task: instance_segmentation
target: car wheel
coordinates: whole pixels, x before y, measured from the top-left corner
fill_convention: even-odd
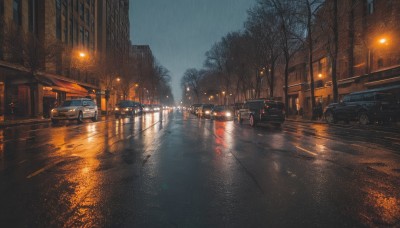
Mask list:
[[[77,119],[78,123],[82,123],[83,121],[83,116],[82,112],[79,112],[78,117]]]
[[[368,125],[370,122],[370,118],[368,117],[367,113],[364,112],[360,114],[359,117],[359,123],[362,125]]]
[[[281,123],[275,123],[272,125],[276,128],[280,128],[281,127]]]
[[[243,123],[243,119],[242,119],[240,114],[238,114],[238,123],[241,124]]]
[[[57,124],[59,121],[55,119],[51,119],[51,121],[53,124]]]
[[[98,116],[97,112],[95,112],[94,117],[92,119],[93,122],[96,122],[98,120]]]
[[[255,127],[256,125],[256,121],[253,115],[252,116],[251,114],[249,119],[250,125],[251,127]]]
[[[325,119],[327,123],[331,124],[335,124],[337,122],[334,115],[330,110],[329,112],[325,113]]]

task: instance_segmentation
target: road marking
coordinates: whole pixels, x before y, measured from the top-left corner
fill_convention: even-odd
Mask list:
[[[315,156],[317,156],[317,153],[312,152],[308,150],[298,146],[296,146],[297,149],[302,150],[302,151],[312,155]]]
[[[397,141],[400,141],[400,139],[399,138],[385,137],[384,138]]]
[[[36,176],[45,171],[51,168],[64,161],[65,160],[60,160],[55,162],[54,162],[34,172],[26,177],[28,179],[29,179]]]
[[[23,160],[21,161],[17,164],[21,164],[20,165],[26,162],[28,160]]]

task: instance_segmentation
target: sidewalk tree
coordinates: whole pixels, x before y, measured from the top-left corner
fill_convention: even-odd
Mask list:
[[[198,104],[200,101],[199,97],[200,93],[200,82],[203,76],[200,71],[194,68],[193,68],[186,70],[181,80],[181,86],[183,89],[185,94],[187,92],[193,93],[196,97],[196,100]]]

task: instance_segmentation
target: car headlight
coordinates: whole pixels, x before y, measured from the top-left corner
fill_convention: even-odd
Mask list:
[[[210,114],[210,111],[205,111],[205,114],[208,114],[206,115]]]
[[[225,115],[227,117],[231,117],[232,115],[230,112],[226,112]]]
[[[75,109],[69,109],[68,112],[75,112],[77,110]]]
[[[58,111],[56,109],[52,109],[51,111],[52,113],[56,113]]]
[[[129,111],[129,108],[125,108],[125,111]]]
[[[144,108],[145,111],[149,111],[149,108]]]
[[[119,111],[119,108],[117,107],[116,106],[115,111]]]

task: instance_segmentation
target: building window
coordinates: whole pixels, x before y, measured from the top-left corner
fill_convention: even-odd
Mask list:
[[[81,45],[84,46],[84,39],[85,41],[84,36],[84,31],[82,25],[80,28],[80,33]]]
[[[86,29],[85,32],[85,46],[89,47],[89,33]]]
[[[28,4],[28,8],[29,24],[29,31],[34,34],[36,34],[37,30],[36,27],[37,17],[37,13],[36,8],[37,10],[36,0],[29,0]]]
[[[80,3],[80,17],[83,22],[84,20],[84,3]]]
[[[86,23],[89,27],[90,23],[90,17],[89,10],[87,7],[86,12]]]
[[[64,21],[65,25],[64,26],[64,42],[67,43],[68,43],[68,21],[66,18]]]
[[[62,29],[61,31],[61,0],[55,0],[56,4],[56,35],[57,39],[61,40],[61,35],[62,37],[61,33]]]
[[[21,0],[13,0],[13,20],[17,25],[21,25]]]
[[[70,34],[70,44],[73,44],[73,20],[71,16],[69,23],[70,23],[70,32],[69,30]]]
[[[75,34],[75,41],[76,45],[79,45],[79,25],[77,20],[75,20],[76,33]]]
[[[382,68],[384,64],[383,61],[382,57],[381,59],[380,57],[377,62],[378,68]]]
[[[0,15],[4,15],[4,0],[0,0]]]
[[[368,12],[369,14],[373,14],[374,10],[374,0],[368,0],[368,4],[367,2],[368,6]]]

